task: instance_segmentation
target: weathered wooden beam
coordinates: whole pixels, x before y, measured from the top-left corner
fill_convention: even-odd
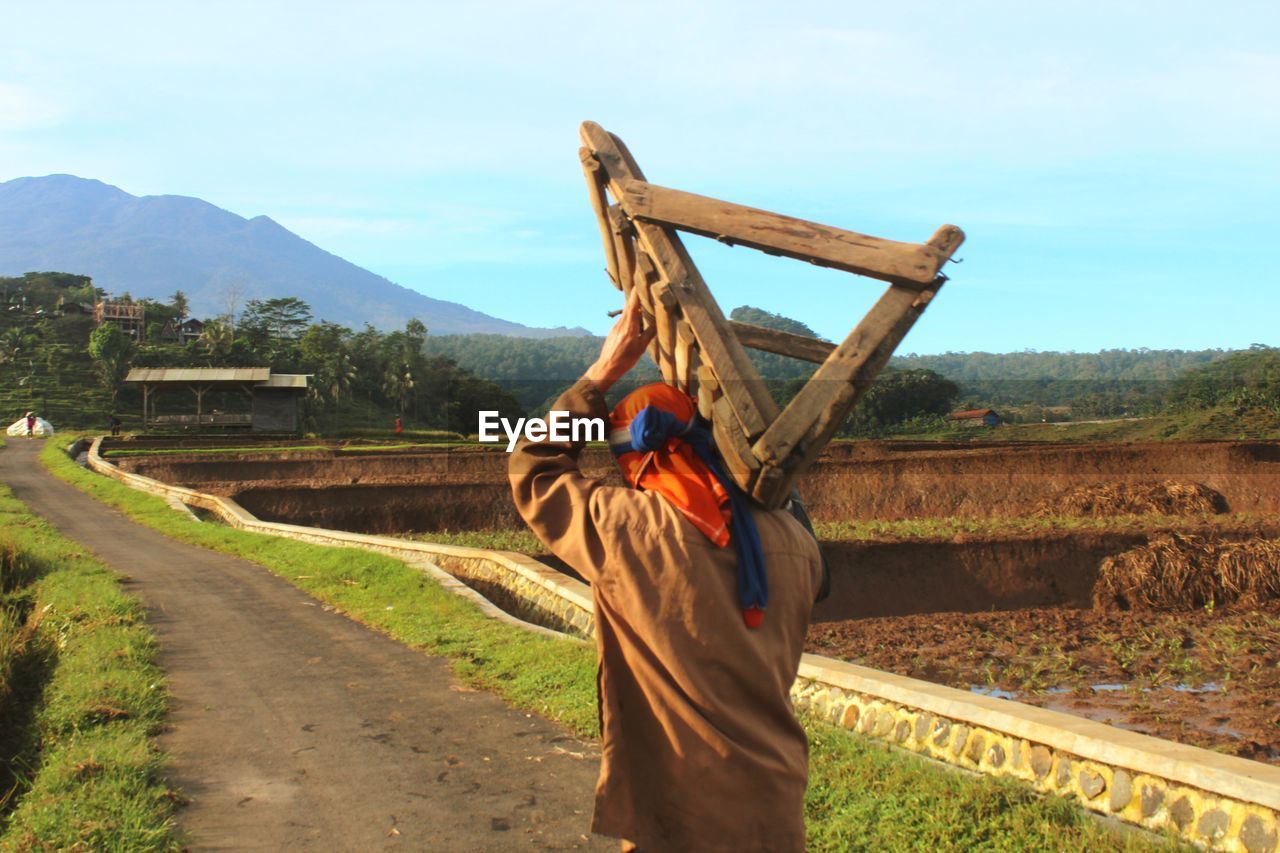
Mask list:
[[[656,336],[659,346],[660,358],[658,366],[664,381],[677,385],[676,364],[676,316],[677,304],[668,284],[664,280],[653,284],[651,291],[653,298],[655,313]]]
[[[713,365],[731,409],[746,436],[753,440],[763,432],[778,413],[778,408],[743,348],[729,330],[727,322],[680,240],[671,229],[644,221],[635,223],[640,246],[648,253],[656,266],[659,277],[667,281],[696,337],[703,359]],[[584,122],[580,130],[582,141],[600,163],[608,178],[610,192],[620,200],[628,184],[643,180],[643,174],[622,142],[593,122]]]
[[[712,405],[713,415],[711,419],[713,437],[729,475],[747,494],[751,493],[760,469],[760,463],[753,454],[751,448],[741,432],[737,428],[736,420],[730,408],[731,404],[728,396],[721,396]]]
[[[698,413],[704,420],[711,421],[713,414],[713,405],[720,395],[718,382],[711,367],[705,364],[700,364],[696,372],[698,386],[697,391]]]
[[[638,180],[628,183],[616,197],[630,216],[721,240],[886,281],[929,285],[963,240],[963,232],[955,226],[943,226],[931,241],[923,244],[897,242],[656,185]]]
[[[748,347],[819,364],[823,363],[835,348],[834,344],[818,339],[731,320],[729,325],[739,342]]]
[[[696,339],[688,322],[682,319],[676,323],[675,346],[675,371],[677,388],[690,395],[696,388],[696,377],[695,373],[698,359]]]
[[[901,284],[891,285],[844,341],[836,348],[753,447],[753,451],[762,462],[777,462],[825,443],[885,364],[943,282],[940,277],[931,287],[920,290]],[[809,465],[810,459],[798,465],[801,470]]]
[[[618,248],[608,214],[608,203],[605,193],[606,179],[601,165],[595,156],[585,147],[580,147],[579,154],[584,174],[588,186],[590,203],[598,224],[604,246],[607,274],[617,288],[626,289],[620,277],[618,259]]]
[[[636,255],[634,241],[634,230],[619,205],[609,205],[607,213],[616,249],[620,285],[624,293],[628,295],[634,282],[636,267]]]

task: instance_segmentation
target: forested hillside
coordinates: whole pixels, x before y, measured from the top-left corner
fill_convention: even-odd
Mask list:
[[[474,432],[478,410],[491,409],[512,416],[541,413],[597,356],[601,339],[590,337],[536,339],[489,335],[434,335],[417,319],[392,332],[314,321],[309,304],[296,297],[249,301],[241,313],[208,320],[202,339],[183,345],[161,339],[166,322],[188,318],[189,302],[180,290],[166,300],[137,300],[147,311],[146,335],[136,342],[109,324],[95,330],[91,305],[102,293],[88,277],[63,273],[32,273],[0,282],[0,420],[33,408],[58,425],[102,426],[116,410],[131,424],[141,412],[137,392],[120,382],[130,367],[271,366],[276,372],[312,374],[311,390],[304,403],[304,424],[310,432],[387,427],[398,414],[409,428]],[[1280,350],[1259,346],[1244,352],[1113,350],[1094,354],[1046,353],[907,355],[893,359],[841,430],[842,436],[857,437],[945,432],[952,427],[945,415],[956,408],[996,408],[1008,422],[1038,422],[1221,410],[1228,426],[1233,413],[1249,412],[1265,421],[1272,410],[1280,419]],[[784,406],[814,371],[812,364],[748,350],[776,399]],[[743,305],[732,312],[733,319],[813,337],[812,329],[788,318]],[[618,392],[659,378],[655,367],[647,357]],[[192,401],[166,398],[166,412],[183,411]]]
[[[298,298],[251,300],[237,316],[208,321],[201,339],[184,345],[159,339],[165,320],[186,317],[187,296],[178,290],[169,301],[141,300],[148,317],[146,339],[137,342],[109,323],[95,329],[93,318],[80,313],[79,303],[99,295],[88,278],[58,273],[33,273],[0,281],[0,408],[11,421],[30,408],[60,426],[104,426],[114,410],[130,425],[140,419],[141,403],[137,391],[121,383],[130,367],[225,367],[268,366],[278,373],[311,373],[311,390],[303,404],[304,425],[308,430],[387,429],[397,414],[409,428],[474,432],[478,410],[491,408],[511,417],[524,411],[518,402],[494,383],[477,377],[444,356],[426,353],[427,327],[411,319],[401,331],[385,333],[368,326],[358,332],[334,323],[313,323],[309,305]],[[170,395],[162,401],[167,413],[187,412],[195,402],[183,395]],[[214,400],[209,405],[244,405],[244,400]]]

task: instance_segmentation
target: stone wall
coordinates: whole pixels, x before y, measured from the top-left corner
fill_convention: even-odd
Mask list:
[[[1066,796],[1089,809],[1159,832],[1169,831],[1189,841],[1214,849],[1262,853],[1277,850],[1277,811],[1280,806],[1280,768],[1133,733],[1080,718],[991,697],[980,696],[806,654],[792,692],[796,706],[828,722],[924,756],[985,775],[1014,777],[1045,793]]]
[[[1186,840],[1212,849],[1261,853],[1276,851],[1280,811],[1280,768],[1122,730],[1078,717],[949,688],[813,655],[804,655],[792,695],[797,707],[819,718],[902,749],[978,773],[1017,778],[1041,792],[1071,797],[1087,808],[1151,830],[1171,832]],[[100,458],[96,441],[86,457],[91,468],[140,489],[204,509],[237,527],[324,544],[364,548],[396,556],[436,577],[449,588],[472,599],[492,616],[540,631],[554,629],[587,638],[595,633],[590,588],[523,555],[402,540],[260,521],[229,499],[204,494],[122,471]]]

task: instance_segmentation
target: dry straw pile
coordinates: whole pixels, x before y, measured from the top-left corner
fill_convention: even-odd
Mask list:
[[[1260,538],[1233,540],[1172,532],[1155,535],[1147,544],[1105,559],[1100,565],[1100,576],[1093,590],[1094,606],[1102,609],[1181,610],[1236,604],[1247,607],[1256,607],[1269,600],[1280,598],[1280,541]]]
[[[1162,482],[1115,483],[1092,484],[1077,487],[1040,503],[1034,512],[1038,517],[1069,516],[1105,517],[1127,515],[1195,515],[1226,511],[1226,501],[1220,493],[1199,483],[1175,480],[1166,480]]]

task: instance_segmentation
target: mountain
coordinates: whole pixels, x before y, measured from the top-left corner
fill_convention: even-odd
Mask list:
[[[310,304],[316,318],[358,328],[367,322],[381,329],[401,328],[408,319],[419,318],[433,334],[489,333],[527,337],[579,336],[588,333],[582,328],[539,329],[492,317],[456,303],[434,299],[399,285],[317,247],[265,216],[247,219],[196,198],[169,195],[137,197],[102,182],[68,175],[53,175],[0,181],[0,275],[19,275],[29,271],[60,270],[91,276],[98,288],[165,301],[179,288],[189,296],[193,316],[213,316],[227,311],[228,293],[238,293],[240,308],[248,300],[295,295]]]

